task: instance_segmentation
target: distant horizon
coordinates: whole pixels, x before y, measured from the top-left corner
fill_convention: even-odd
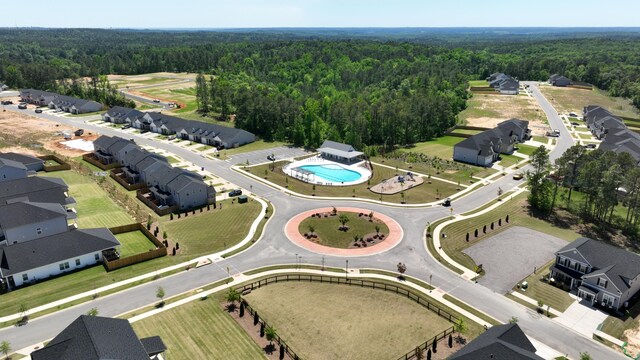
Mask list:
[[[640,25],[635,26],[407,26],[403,27],[399,26],[273,26],[251,27],[86,27],[80,26],[76,27],[58,26],[0,26],[0,29],[86,29],[109,30],[207,30],[241,30],[284,29],[296,30],[301,29],[319,30],[326,29],[615,29],[636,30],[640,31]]]
[[[234,2],[219,0],[184,0],[179,3],[166,0],[143,1],[111,0],[108,5],[78,0],[57,0],[55,6],[47,7],[46,11],[29,12],[28,16],[19,16],[0,18],[0,27],[12,27],[128,29],[205,29],[210,30],[288,28],[456,28],[484,28],[488,27],[509,28],[546,28],[550,27],[567,28],[619,28],[640,26],[640,20],[636,17],[640,12],[640,3],[634,0],[610,0],[606,2],[599,0],[539,0],[535,2],[518,2],[510,0],[451,0],[446,2],[430,0],[239,0]]]

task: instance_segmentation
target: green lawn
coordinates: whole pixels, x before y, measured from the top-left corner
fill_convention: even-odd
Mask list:
[[[581,139],[588,140],[592,140],[593,138],[593,137],[590,133],[588,134],[578,133],[578,134]]]
[[[176,158],[172,156],[168,156],[167,159],[169,163],[169,164],[173,164],[181,162],[181,161]]]
[[[488,87],[489,85],[489,83],[485,80],[473,80],[469,81],[469,86],[472,87]]]
[[[251,143],[232,149],[225,149],[220,152],[222,158],[227,158],[237,154],[248,152],[268,149],[283,146],[290,145],[284,142],[277,141],[267,142],[263,140],[258,140]],[[265,156],[264,161],[268,161]]]
[[[626,340],[624,333],[625,330],[632,329],[636,329],[640,327],[640,301],[637,301],[622,317],[608,316],[605,320],[601,329],[604,332],[618,339]]]
[[[321,244],[324,245],[339,248],[349,248],[354,240],[354,236],[364,237],[376,234],[376,226],[379,226],[379,233],[387,236],[389,232],[388,226],[381,222],[370,222],[366,216],[360,217],[354,213],[338,211],[337,216],[331,216],[324,218],[310,217],[302,221],[299,226],[299,232],[302,234],[307,233],[311,233],[310,227],[314,228],[313,233],[317,234]],[[346,231],[337,230],[342,226],[339,220],[340,214],[346,214],[350,220],[345,224],[350,228]]]
[[[221,305],[225,293],[218,293],[203,301],[194,301],[133,323],[132,325],[139,338],[159,335],[167,346],[166,358],[173,360],[214,359],[226,360],[231,359],[265,359],[264,353],[244,330],[229,314],[224,311]]]
[[[204,151],[209,150],[213,148],[213,146],[208,145],[204,145],[196,149],[198,151]]]
[[[525,281],[528,283],[528,288],[524,291],[514,286],[513,290],[521,293],[535,300],[543,301],[545,310],[547,305],[554,309],[564,312],[575,300],[569,296],[568,292],[549,284],[548,282],[542,280],[542,277],[549,274],[549,270],[555,260],[554,259],[536,272],[536,274],[532,274],[518,283]]]
[[[521,144],[519,144],[518,147],[518,152],[526,155],[531,156],[533,153],[537,148],[537,147],[529,145]]]
[[[346,197],[353,196],[371,199],[380,200],[380,195],[370,191],[366,182],[358,185],[346,186],[315,186],[288,176],[280,169],[288,162],[284,161],[279,161],[275,163],[275,170],[271,172],[271,164],[267,164],[245,168],[251,173],[281,186],[286,187],[290,190],[301,194],[332,197]],[[423,203],[436,201],[438,197],[442,199],[456,192],[457,185],[432,179],[431,185],[426,181],[421,185],[415,187],[404,191],[405,196],[403,200],[401,193],[382,196],[382,201],[397,203],[404,201],[407,203]],[[379,183],[383,180],[393,177],[397,172],[393,169],[374,165],[374,173],[370,182],[371,186]]]
[[[484,130],[463,129],[462,129],[455,129],[451,132],[453,133],[462,134],[467,134],[474,135],[483,132]]]
[[[449,322],[411,300],[393,293],[379,290],[343,285],[294,282],[274,284],[254,290],[245,297],[264,319],[278,330],[278,334],[304,359],[391,359],[402,355],[428,339],[451,326]]]
[[[514,155],[502,154],[500,154],[500,159],[498,163],[497,164],[506,168],[516,164],[524,159]]]
[[[453,223],[444,228],[442,232],[446,234],[447,238],[441,242],[443,250],[453,259],[464,266],[472,270],[475,270],[476,265],[472,258],[462,252],[465,249],[503,230],[515,225],[530,228],[568,241],[572,241],[581,236],[581,235],[567,228],[561,228],[543,220],[533,217],[528,214],[527,193],[514,197],[513,200],[504,200],[506,203],[489,212],[476,217]],[[487,234],[483,236],[482,231],[483,225],[487,225]],[[479,229],[479,237],[475,239],[474,234],[475,229]],[[505,220],[507,214],[511,217],[508,225]],[[494,230],[490,231],[490,223],[494,221]],[[500,218],[502,219],[502,226],[498,227],[497,223]],[[466,242],[466,235],[468,232],[470,236],[470,241]]]
[[[75,206],[78,216],[77,223],[80,228],[113,227],[133,223],[134,219],[123,209],[113,201],[95,180],[87,176],[82,175],[71,170],[43,174],[42,176],[62,178],[69,187],[69,195],[75,199],[77,203]]]
[[[155,249],[155,244],[152,243],[141,231],[137,230],[137,231],[128,232],[115,235],[115,237],[119,240],[121,244],[120,249],[120,257],[123,258],[133,255],[141,253],[146,252],[151,249]]]
[[[251,224],[258,215],[261,208],[259,203],[252,200],[243,204],[231,203],[231,200],[218,202],[218,210],[211,207],[211,211],[200,213],[197,210],[195,215],[190,213],[186,218],[183,214],[179,220],[176,215],[172,221],[167,215],[161,219],[160,227],[161,231],[166,231],[169,239],[180,243],[181,253],[190,256],[199,256],[223,250],[236,244],[245,237]]]
[[[466,139],[461,137],[447,136],[442,136],[442,137],[429,141],[417,143],[409,147],[400,148],[400,151],[411,152],[424,153],[431,156],[436,156],[445,159],[452,159],[453,155],[453,146]]]
[[[540,142],[546,144],[548,142],[548,138],[543,136],[534,136],[531,138],[535,141]]]
[[[247,233],[260,208],[258,203],[251,201],[245,204],[236,204],[232,205],[227,201],[223,201],[223,210],[217,209],[207,213],[192,215],[171,221],[168,216],[163,217],[160,224],[161,233],[166,230],[170,240],[178,241],[182,250],[177,256],[167,256],[126,267],[107,273],[102,266],[97,266],[10,292],[0,296],[0,316],[12,314],[19,311],[19,305],[23,303],[31,308],[83,292],[179,263],[193,259],[199,256],[221,250],[226,246],[229,247],[243,239]]]

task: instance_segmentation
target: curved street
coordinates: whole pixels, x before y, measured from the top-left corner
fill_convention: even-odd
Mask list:
[[[573,358],[579,358],[579,352],[588,351],[594,359],[605,359],[624,358],[624,356],[568,328],[498,294],[485,287],[464,279],[443,266],[426,252],[423,233],[427,224],[449,215],[449,209],[442,207],[410,208],[383,206],[379,204],[349,200],[329,200],[296,198],[231,170],[232,161],[210,160],[188,150],[165,142],[159,142],[136,135],[128,135],[141,145],[150,145],[173,153],[245,189],[252,189],[253,193],[268,200],[273,204],[275,211],[265,228],[262,239],[245,251],[230,258],[216,262],[211,265],[183,272],[107,296],[33,320],[27,326],[1,329],[0,338],[8,341],[17,349],[51,338],[78,316],[87,312],[90,308],[97,307],[101,315],[114,316],[156,302],[155,289],[159,285],[165,289],[167,297],[206,285],[227,277],[227,266],[235,274],[270,265],[283,264],[295,264],[299,256],[301,263],[341,267],[345,267],[347,258],[349,268],[373,268],[396,271],[396,264],[401,261],[407,265],[407,274],[427,282],[431,279],[432,284],[440,291],[448,293],[503,322],[507,322],[513,316],[518,317],[520,325],[529,336]],[[286,237],[283,230],[289,219],[301,212],[315,208],[328,206],[345,207],[364,207],[391,217],[400,223],[405,234],[400,244],[381,254],[349,258],[317,255],[295,245]],[[508,191],[523,183],[506,175],[495,181],[454,201],[455,214],[470,211],[495,198],[498,187]],[[552,127],[562,131],[557,144],[550,154],[552,160],[560,156],[573,142],[557,113],[540,92],[535,84],[529,83],[533,94],[546,114]],[[37,115],[47,119],[107,135],[123,136],[122,132],[116,129],[85,123],[86,119],[61,117],[44,113]],[[211,229],[213,237],[216,229]]]

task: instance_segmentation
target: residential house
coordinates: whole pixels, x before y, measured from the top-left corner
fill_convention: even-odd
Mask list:
[[[0,206],[0,244],[8,244],[12,245],[65,232],[69,229],[68,221],[76,218],[75,212],[66,210],[60,203],[42,203],[26,201],[22,201]]]
[[[510,76],[503,73],[494,73],[489,76],[486,80],[489,82],[489,86],[493,88],[502,94],[511,95],[517,95],[519,92],[519,81],[515,79]]]
[[[571,85],[572,85],[572,81],[568,78],[564,76],[558,74],[554,74],[548,79],[548,83],[554,86],[561,87],[565,87]]]
[[[499,159],[500,154],[509,154],[513,153],[516,144],[530,138],[530,133],[528,127],[528,121],[513,119],[499,123],[495,129],[490,129],[474,135],[460,142],[454,146],[453,159],[456,161],[487,167]]]
[[[0,271],[3,281],[11,288],[19,287],[27,283],[31,283],[74,270],[97,264],[102,262],[102,251],[116,248],[120,243],[107,228],[97,228],[95,229],[72,229],[66,232],[19,243],[0,246]]]
[[[241,129],[196,121],[183,119],[156,112],[149,112],[145,113],[132,109],[119,107],[115,107],[103,114],[103,119],[106,121],[126,123],[137,129],[144,131],[149,131],[165,135],[176,135],[178,138],[221,148],[234,148],[255,141],[255,135],[251,133]]]
[[[576,290],[579,298],[591,304],[610,309],[617,310],[628,306],[628,302],[640,288],[640,255],[588,238],[579,238],[556,252],[556,260],[551,269],[550,281],[565,285],[572,290]]]
[[[361,160],[361,156],[365,153],[358,151],[356,151],[353,146],[348,144],[340,143],[329,140],[325,140],[318,150],[323,158],[335,161],[350,163],[356,162]]]
[[[108,122],[119,124],[131,124],[134,120],[144,116],[143,112],[134,109],[118,106],[114,106],[102,115],[102,120]]]
[[[49,108],[56,109],[60,111],[69,112],[73,114],[80,114],[99,111],[103,108],[102,104],[89,100],[82,99],[39,90],[29,89],[22,89],[20,92],[21,101],[40,106],[48,106]]]
[[[11,152],[5,153],[0,153],[0,159],[5,159],[14,161],[20,163],[24,165],[28,171],[33,171],[35,172],[44,170],[44,160],[37,157],[28,155]]]
[[[162,355],[167,349],[161,338],[156,336],[139,339],[128,320],[96,316],[81,315],[64,329],[42,348],[31,353],[31,360],[74,360],[78,359],[89,360],[117,359],[122,360],[152,360],[163,359]]]
[[[640,165],[640,135],[634,131],[628,129],[622,118],[614,115],[606,109],[597,105],[588,105],[583,110],[583,118],[588,128],[595,137],[602,140],[599,146],[602,150],[627,153],[635,159],[636,163]]]
[[[165,157],[141,149],[133,142],[116,137],[101,136],[94,141],[95,156],[102,162],[106,164],[116,162],[124,167],[123,171],[124,175],[130,183],[146,183],[155,200],[162,206],[176,206],[180,209],[189,209],[203,206],[215,202],[215,189],[205,184],[203,179],[200,175],[183,169],[172,167]]]
[[[12,160],[6,159],[0,157],[0,182],[27,178],[28,174],[27,168],[21,163]]]
[[[50,203],[58,203],[64,207],[68,207],[75,204],[75,200],[68,195],[68,187],[62,179],[56,178],[32,176],[22,179],[0,182],[0,205],[8,204],[21,201],[41,202]]]
[[[526,335],[517,324],[494,325],[447,359],[453,360],[476,360],[481,359],[504,360],[542,360],[543,358],[535,354],[537,350],[536,349]]]

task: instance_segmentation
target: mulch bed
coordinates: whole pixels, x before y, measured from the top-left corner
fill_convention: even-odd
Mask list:
[[[253,326],[253,316],[246,310],[243,317],[239,317],[239,311],[237,308],[234,312],[228,313],[246,332],[261,349],[263,349],[265,355],[267,359],[278,360],[280,347],[276,342],[273,343],[275,347],[275,351],[270,354],[266,352],[269,342],[266,337],[260,337],[260,324]],[[227,302],[221,303],[221,307],[226,311]],[[290,359],[292,358],[285,354],[285,359]]]

